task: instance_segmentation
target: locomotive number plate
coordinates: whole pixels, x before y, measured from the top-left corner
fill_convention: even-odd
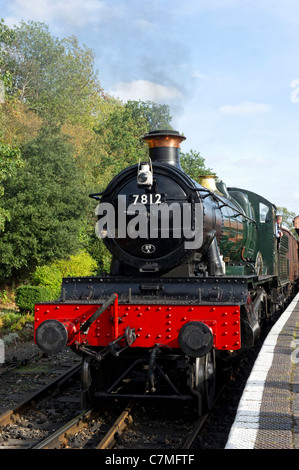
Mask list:
[[[152,193],[148,194],[144,194],[132,195],[131,198],[133,199],[133,203],[134,205],[137,204],[160,204],[162,201],[162,195],[157,193]]]

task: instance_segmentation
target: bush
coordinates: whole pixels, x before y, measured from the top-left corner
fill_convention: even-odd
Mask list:
[[[16,294],[16,303],[21,313],[27,313],[29,312],[33,314],[34,310],[35,303],[44,302],[51,301],[49,300],[54,300],[52,292],[48,288],[41,286],[22,286],[17,289]]]
[[[97,274],[99,275],[104,272],[109,273],[112,259],[112,256],[104,244],[103,240],[98,237],[94,234],[90,236],[90,242],[88,248],[88,252],[97,263]]]
[[[4,329],[10,329],[12,325],[18,321],[20,319],[21,315],[20,313],[15,311],[16,310],[8,310],[10,311],[1,312],[0,315],[0,327]]]
[[[71,256],[67,259],[57,261],[53,264],[58,268],[60,272],[63,277],[81,277],[93,275],[97,269],[97,263],[88,252],[84,251],[83,251]]]
[[[27,313],[21,315],[18,321],[15,322],[11,327],[11,331],[18,331],[23,330],[26,325],[29,325],[34,323],[34,315],[30,314],[31,313]]]
[[[0,328],[3,332],[6,331],[12,331],[10,332],[23,330],[27,325],[33,325],[34,320],[34,316],[30,313],[25,313],[7,312],[3,312],[1,313],[0,314]]]
[[[33,275],[33,283],[38,286],[43,286],[50,290],[52,294],[54,299],[58,298],[60,294],[61,288],[62,279],[62,275],[59,269],[54,263],[49,266],[46,265],[42,266],[38,266],[35,271]]]
[[[45,287],[51,291],[53,300],[59,297],[61,291],[62,277],[80,277],[94,275],[97,268],[97,263],[88,252],[83,251],[71,256],[67,259],[59,260],[54,262],[49,265],[38,266],[35,271],[32,278],[35,285]]]

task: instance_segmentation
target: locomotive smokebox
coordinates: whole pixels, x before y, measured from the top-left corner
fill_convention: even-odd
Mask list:
[[[149,151],[149,156],[153,162],[168,164],[176,167],[182,170],[180,163],[180,146],[181,142],[187,138],[180,134],[176,131],[168,130],[158,130],[156,131],[151,131],[142,138],[148,143]]]
[[[178,340],[180,347],[184,353],[192,357],[202,357],[209,353],[213,346],[213,335],[209,327],[205,324],[201,322],[197,321],[190,321],[183,326],[180,331],[178,336]]]

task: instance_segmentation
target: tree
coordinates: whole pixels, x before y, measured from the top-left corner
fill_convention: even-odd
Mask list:
[[[294,212],[289,211],[287,208],[283,207],[277,207],[277,214],[281,215],[283,220],[282,224],[287,228],[295,235],[296,235],[293,224],[293,221],[297,214]]]
[[[48,26],[43,23],[29,21],[28,23],[22,22],[13,31],[13,36],[8,42],[7,38],[1,42],[2,62],[1,75],[9,74],[12,78],[11,84],[7,88],[8,95],[15,97],[43,118],[57,122],[64,122],[68,120],[74,123],[89,123],[94,122],[102,102],[105,98],[96,73],[94,69],[94,52],[84,45],[79,47],[78,40],[74,37],[59,39],[50,34]]]
[[[94,231],[95,222],[93,201],[88,198],[89,193],[102,191],[116,174],[128,166],[138,163],[139,159],[147,158],[148,147],[140,138],[150,130],[172,129],[169,106],[148,101],[130,101],[125,104],[103,93],[94,64],[94,52],[87,47],[80,45],[76,37],[58,38],[51,34],[47,25],[37,22],[22,22],[13,28],[9,28],[2,19],[0,23],[0,74],[6,93],[0,116],[0,128],[3,132],[0,142],[0,198],[5,193],[5,198],[0,199],[0,229],[5,227],[5,232],[0,234],[0,273],[3,278],[31,274],[37,266],[46,265],[85,249],[97,260],[101,270],[106,269],[111,258],[102,241],[96,238]],[[182,154],[182,162],[187,172],[196,177],[199,167],[204,168],[198,153],[191,151],[190,156]],[[24,167],[20,168],[22,155]]]
[[[140,101],[129,101],[124,105],[117,101],[113,101],[111,105],[112,111],[104,116],[95,127],[95,131],[99,137],[99,158],[97,172],[101,190],[103,190],[113,177],[127,166],[138,163],[139,159],[146,158],[147,154],[147,146],[141,139],[142,136],[155,128],[166,129],[171,129],[170,122],[171,118],[168,105],[162,105],[149,101],[144,102]]]
[[[180,159],[183,170],[193,179],[198,182],[200,177],[204,175],[217,175],[211,168],[206,168],[205,163],[205,158],[201,157],[200,152],[195,151],[191,150],[186,153],[181,152],[181,157]]]
[[[159,130],[173,130],[173,129],[170,123],[172,119],[170,112],[169,106],[165,104],[158,104],[151,101],[135,101],[131,100],[133,101],[128,101],[125,105],[125,107],[131,110],[133,117],[139,120],[145,118],[148,124],[148,131]]]
[[[148,130],[148,124],[144,115],[137,118],[131,108],[119,104],[106,119],[97,126],[95,130],[99,137],[99,149],[100,147],[98,170],[98,180],[99,184],[98,189],[94,192],[103,190],[114,176],[127,167],[137,163],[140,158],[144,158],[146,154],[146,147],[140,139]]]
[[[1,139],[1,131],[0,134],[0,202],[0,231],[4,231],[5,221],[10,219],[10,207],[5,208],[3,202],[4,188],[4,184],[7,179],[13,175],[16,170],[22,166],[22,161],[20,153],[20,149],[7,144]]]
[[[7,46],[11,45],[15,37],[13,30],[6,26],[3,19],[1,19],[0,22],[0,77],[2,82],[0,85],[9,88],[12,84],[12,77],[10,71],[5,68],[5,64],[7,59],[7,55],[5,49]]]
[[[92,208],[82,182],[82,173],[76,165],[72,155],[73,149],[60,132],[47,126],[42,128],[38,136],[30,142],[26,143],[21,149],[24,162],[24,168],[18,170],[10,179],[5,182],[5,202],[4,209],[10,211],[10,220],[5,223],[5,231],[0,238],[0,274],[3,279],[11,276],[24,277],[34,270],[35,266],[46,264],[56,259],[64,258],[80,249],[79,237],[82,221]]]

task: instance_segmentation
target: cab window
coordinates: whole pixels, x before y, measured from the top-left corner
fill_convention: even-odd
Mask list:
[[[265,223],[269,221],[268,216],[269,211],[269,207],[266,205],[262,203],[259,203],[259,215],[260,223]]]

